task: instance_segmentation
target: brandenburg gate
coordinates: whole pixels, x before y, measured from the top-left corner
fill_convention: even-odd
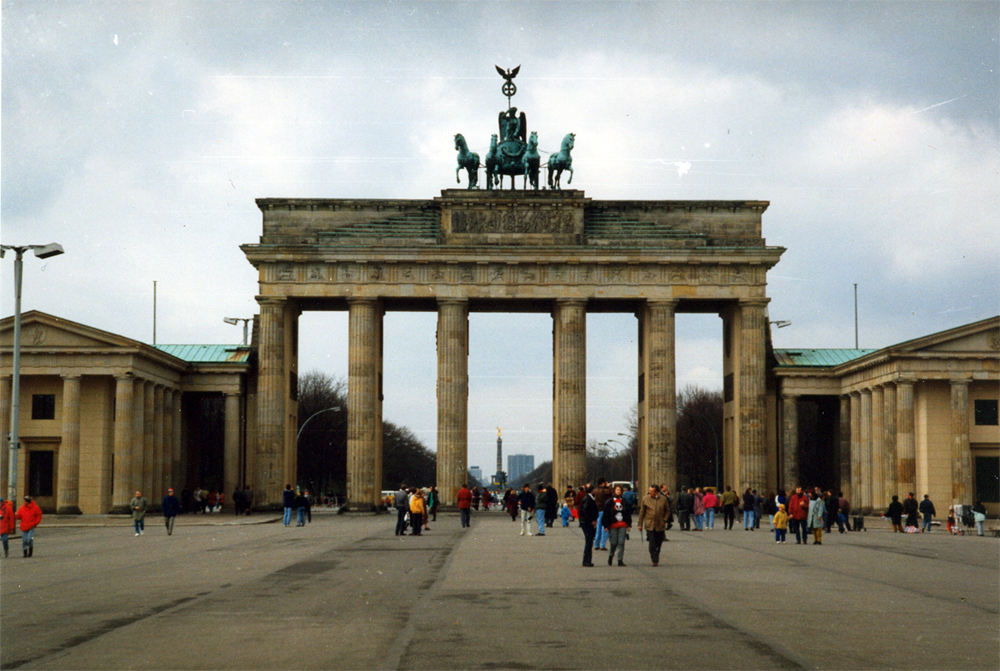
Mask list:
[[[724,358],[724,465],[728,481],[735,486],[765,488],[770,462],[765,439],[765,337],[767,326],[766,272],[778,262],[784,248],[767,246],[760,230],[767,201],[593,201],[580,190],[454,189],[430,200],[327,199],[258,199],[264,226],[259,243],[241,246],[259,274],[259,368],[257,402],[257,447],[251,479],[261,504],[278,503],[285,483],[295,483],[297,416],[297,322],[303,310],[345,310],[349,313],[347,491],[350,507],[368,510],[379,502],[382,473],[382,321],[386,310],[437,312],[437,483],[443,504],[453,504],[456,490],[467,479],[469,314],[478,311],[551,313],[553,325],[553,481],[560,490],[584,482],[586,433],[586,320],[589,312],[633,313],[638,321],[638,477],[641,489],[654,482],[676,487],[675,314],[712,312],[722,317]]]

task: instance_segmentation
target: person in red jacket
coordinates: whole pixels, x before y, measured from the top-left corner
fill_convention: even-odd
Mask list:
[[[24,496],[25,503],[18,510],[15,517],[21,520],[22,544],[23,557],[31,557],[33,554],[33,541],[35,529],[42,519],[42,512],[38,506],[32,500],[30,496]]]
[[[461,527],[465,528],[470,526],[470,522],[471,508],[473,499],[473,495],[467,484],[463,484],[457,494],[456,499],[460,514],[461,523]]]
[[[808,516],[809,498],[807,494],[805,494],[800,486],[795,489],[795,493],[790,497],[789,502],[788,511],[790,520],[789,521],[796,538],[796,544],[806,544],[808,531],[806,521]]]
[[[15,520],[12,502],[4,499],[0,496],[0,539],[3,545],[4,557],[7,557],[9,553],[8,539],[9,535],[15,530]]]

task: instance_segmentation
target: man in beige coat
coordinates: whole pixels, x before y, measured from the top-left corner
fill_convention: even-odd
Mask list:
[[[661,546],[665,539],[665,530],[666,522],[670,514],[670,508],[666,497],[661,494],[657,486],[651,485],[647,494],[643,499],[639,507],[638,528],[646,532],[651,560],[654,567],[658,565]]]

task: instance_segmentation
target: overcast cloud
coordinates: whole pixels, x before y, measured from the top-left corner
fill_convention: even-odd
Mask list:
[[[238,248],[260,236],[259,197],[432,198],[455,185],[453,134],[462,133],[483,154],[505,100],[493,66],[521,67],[515,101],[549,153],[567,132],[576,132],[573,185],[595,199],[750,199],[771,201],[762,223],[766,240],[788,250],[769,276],[770,316],[794,323],[774,333],[775,347],[854,347],[853,283],[858,283],[861,347],[883,346],[1000,314],[1000,191],[998,2],[673,2],[631,3],[4,2],[2,12],[2,239],[5,244],[62,243],[67,254],[47,261],[26,258],[23,306],[151,343],[153,282],[157,281],[157,343],[238,343],[242,332],[221,320],[255,314],[256,274]],[[504,426],[505,450],[551,457],[551,319],[545,315],[472,315],[469,463],[493,471],[496,426]],[[435,315],[390,313],[386,320],[386,419],[409,426],[435,448]],[[591,315],[588,321],[588,437],[604,440],[626,429],[623,417],[635,400],[635,319],[630,315]],[[721,322],[716,316],[682,315],[678,322],[678,383],[721,388]],[[346,376],[346,315],[308,312],[301,319],[301,368]],[[0,314],[13,313],[12,263],[3,260]]]

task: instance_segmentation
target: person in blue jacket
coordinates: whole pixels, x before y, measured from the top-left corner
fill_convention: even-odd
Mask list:
[[[172,535],[175,520],[180,510],[180,501],[175,497],[173,488],[169,488],[167,495],[163,498],[161,508],[163,514],[168,535]]]

